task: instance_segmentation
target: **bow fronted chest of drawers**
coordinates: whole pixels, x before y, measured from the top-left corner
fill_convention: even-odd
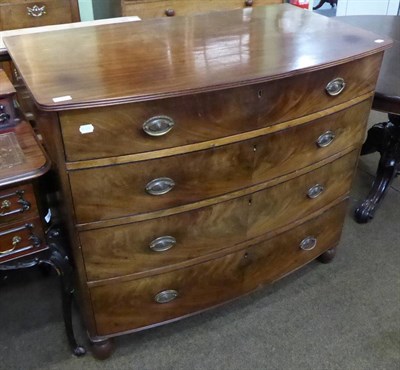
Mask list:
[[[204,15],[150,20],[129,25],[122,24],[9,38],[4,41],[38,108],[38,124],[50,155],[56,165],[63,200],[62,207],[75,263],[82,310],[97,357],[109,356],[111,337],[179,319],[230,300],[276,280],[317,258],[327,263],[332,258],[340,237],[349,193],[384,49],[390,46],[390,40],[377,41],[375,35],[288,5],[273,5]]]

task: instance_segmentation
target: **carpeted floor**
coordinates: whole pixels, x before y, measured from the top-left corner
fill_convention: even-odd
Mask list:
[[[348,216],[337,257],[330,265],[314,262],[275,284],[222,307],[176,323],[139,333],[117,338],[115,355],[103,362],[95,360],[89,352],[84,358],[75,358],[69,352],[64,334],[57,281],[54,277],[46,278],[37,271],[10,274],[0,282],[0,370],[53,369],[72,369],[203,370],[259,370],[394,370],[400,368],[400,179],[396,179],[374,221],[365,225],[356,224],[351,217],[355,206],[368,191],[376,166],[377,156],[372,155],[361,159],[352,194]],[[86,344],[83,330],[77,321],[79,342]],[[385,119],[384,115],[372,112],[371,123]]]

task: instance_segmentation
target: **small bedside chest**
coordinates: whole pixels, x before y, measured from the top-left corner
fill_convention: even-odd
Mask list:
[[[41,199],[42,195],[38,185],[39,178],[50,169],[50,162],[46,154],[43,150],[32,128],[28,122],[19,119],[14,108],[14,99],[15,91],[4,71],[0,69],[0,214],[0,272],[25,269],[40,265],[46,265],[56,271],[61,281],[64,322],[68,339],[76,355],[81,355],[85,353],[84,349],[76,344],[73,333],[70,306],[73,292],[71,277],[72,270],[67,256],[60,245],[57,231],[45,233],[44,222],[45,218]]]

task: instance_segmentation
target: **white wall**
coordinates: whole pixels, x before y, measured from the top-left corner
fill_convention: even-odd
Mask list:
[[[338,3],[336,16],[350,15],[397,15],[399,10],[400,0],[339,0]]]
[[[79,9],[81,21],[89,21],[94,19],[93,12],[92,0],[78,0],[79,5]],[[98,1],[100,0],[96,0]]]

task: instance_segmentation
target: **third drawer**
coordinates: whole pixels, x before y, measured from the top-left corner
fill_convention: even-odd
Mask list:
[[[230,247],[247,239],[257,237],[278,228],[292,223],[314,212],[347,194],[350,188],[354,169],[358,156],[357,150],[339,159],[314,171],[261,191],[214,205],[187,212],[140,222],[81,232],[80,237],[88,281],[98,280],[131,274],[160,270]]]

